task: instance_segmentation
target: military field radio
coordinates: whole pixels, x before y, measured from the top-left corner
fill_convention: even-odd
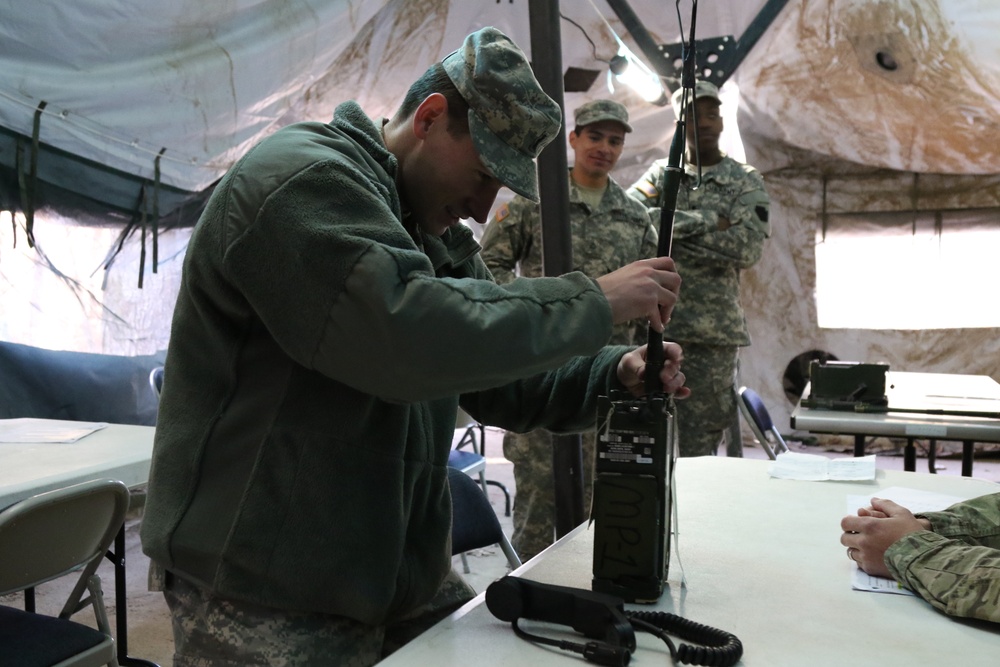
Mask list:
[[[594,527],[593,590],[617,596],[631,602],[653,602],[661,596],[668,572],[674,509],[674,471],[678,449],[673,399],[662,392],[659,375],[664,362],[662,333],[648,327],[645,378],[646,397],[612,393],[598,398],[597,441],[592,517]],[[683,171],[682,160],[686,138],[687,89],[694,90],[693,52],[688,51],[685,58],[682,102],[660,191],[661,208],[657,256],[670,256],[674,214]]]

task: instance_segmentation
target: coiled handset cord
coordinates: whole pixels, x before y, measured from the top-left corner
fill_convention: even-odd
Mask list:
[[[625,615],[634,630],[644,631],[660,638],[667,645],[673,662],[710,667],[730,667],[741,659],[743,652],[742,642],[733,634],[665,612],[626,611]],[[634,643],[629,646],[620,646],[598,641],[591,641],[584,644],[568,640],[555,639],[528,632],[519,626],[517,618],[510,623],[516,635],[528,641],[551,646],[580,654],[589,662],[610,667],[625,667],[629,664]],[[675,645],[669,634],[702,644],[698,646],[686,644]]]
[[[743,652],[742,643],[736,636],[728,632],[708,626],[665,612],[626,611],[625,615],[636,630],[641,630],[657,636],[666,643],[674,662],[711,667],[730,667],[741,659]],[[681,638],[702,644],[702,646],[682,644],[676,647],[667,632]]]
[[[556,639],[530,633],[519,626],[519,618],[510,623],[517,636],[529,642],[551,646],[580,654],[589,662],[609,667],[627,667],[631,658],[631,653],[628,647],[618,646],[598,641],[591,641],[584,644],[569,640]]]

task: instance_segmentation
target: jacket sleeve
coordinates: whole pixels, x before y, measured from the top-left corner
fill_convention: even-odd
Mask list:
[[[762,177],[755,171],[744,172],[738,194],[719,210],[679,211],[675,214],[675,241],[684,245],[688,255],[708,266],[733,267],[740,269],[749,268],[759,261],[763,251],[764,240],[770,235],[769,212],[769,199],[764,186]],[[725,216],[731,225],[725,230],[718,229],[718,216]]]
[[[886,551],[885,562],[890,571],[898,581],[944,612],[950,615],[1000,622],[1000,494],[991,494],[957,504],[942,512],[933,512],[920,515],[931,521],[932,531],[919,531],[906,536],[895,543]]]
[[[667,160],[656,160],[639,179],[628,188],[626,194],[646,208],[651,225],[658,235],[660,230],[662,211],[660,190]],[[687,236],[703,234],[717,228],[716,217],[713,213],[706,211],[693,211],[675,210],[671,230],[672,240]]]
[[[943,536],[961,539],[970,543],[1000,549],[1000,493],[985,495],[958,503],[941,512],[929,512],[916,515],[928,519],[931,523],[933,532]]]
[[[744,172],[738,193],[723,211],[707,210],[675,210],[672,231],[673,243],[685,245],[686,255],[704,265],[724,268],[731,267],[742,269],[749,268],[758,262],[763,252],[763,242],[770,235],[769,214],[769,200],[761,175],[754,170]],[[657,161],[628,189],[627,194],[643,204],[647,209],[654,227],[658,229],[661,213],[659,188],[664,167],[663,161]],[[727,230],[718,230],[718,215],[724,215],[732,225]]]
[[[391,401],[426,400],[494,387],[561,366],[574,357],[594,355],[609,340],[612,324],[610,305],[594,281],[577,272],[558,277],[518,281],[504,288],[487,279],[437,277],[427,256],[415,247],[395,216],[364,181],[320,164],[271,196],[251,228],[231,244],[224,260],[232,279],[284,352],[301,364],[363,392]]]
[[[658,242],[658,220],[654,221],[651,220],[643,237],[640,253],[642,258],[651,258],[657,256]]]
[[[683,245],[687,251],[684,256],[697,261],[704,266],[725,267],[733,267],[743,269],[749,268],[758,262],[762,255],[765,236],[757,226],[733,221],[732,226],[725,230],[714,229],[698,234],[683,235],[683,226],[677,225],[674,241],[674,245]]]
[[[622,356],[633,347],[626,346],[606,346],[596,355],[589,357],[576,357],[559,369],[520,380],[489,390],[467,394],[461,397],[460,403],[465,410],[477,420],[517,432],[525,432],[537,428],[545,428],[556,433],[574,433],[592,428],[596,420],[597,399],[611,390],[624,390],[617,378],[617,365]]]
[[[651,221],[658,229],[659,219],[659,210],[658,205],[660,196],[659,189],[662,179],[663,171],[666,164],[666,160],[655,160],[641,177],[626,190],[626,194],[639,202],[649,210]],[[657,215],[652,214],[654,208]]]

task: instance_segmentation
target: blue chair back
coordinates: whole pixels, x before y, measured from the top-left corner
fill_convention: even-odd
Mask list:
[[[788,447],[783,438],[774,426],[771,418],[760,396],[752,389],[742,386],[739,391],[739,397],[738,402],[741,412],[745,417],[752,432],[771,460],[776,458],[777,453],[788,451]]]
[[[742,396],[751,417],[762,432],[767,432],[773,428],[773,423],[765,406],[759,395],[753,390],[745,387],[742,391]]]

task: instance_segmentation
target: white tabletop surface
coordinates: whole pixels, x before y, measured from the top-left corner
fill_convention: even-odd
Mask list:
[[[106,477],[120,480],[130,487],[145,483],[148,479],[155,427],[110,424],[72,443],[0,442],[0,509],[35,494],[89,480]],[[46,420],[58,425],[58,420]]]
[[[948,410],[981,410],[1000,414],[1000,384],[988,376],[980,375],[927,373],[887,371],[887,395],[889,408],[927,409]]]
[[[688,585],[681,587],[681,568],[673,557],[666,590],[657,605],[626,605],[627,609],[664,610],[735,634],[744,644],[742,664],[792,667],[930,665],[995,666],[1000,655],[1000,625],[953,620],[917,597],[855,591],[850,588],[851,564],[839,542],[841,518],[847,513],[848,495],[876,495],[881,488],[905,487],[965,498],[1000,491],[1000,484],[963,477],[880,470],[871,482],[808,482],[769,478],[768,461],[712,457],[678,460],[679,551]],[[380,664],[416,666],[447,665],[585,665],[579,655],[537,646],[516,637],[509,624],[497,620],[488,612],[482,595]],[[590,589],[593,533],[582,527],[518,569],[517,575],[559,585]],[[671,665],[664,643],[640,632],[632,667]]]

